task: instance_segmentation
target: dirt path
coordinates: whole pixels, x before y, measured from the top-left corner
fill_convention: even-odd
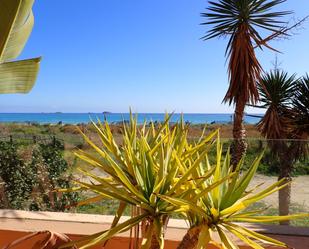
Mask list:
[[[296,203],[301,206],[305,206],[309,209],[309,177],[308,175],[306,176],[301,176],[293,178],[292,187],[292,203]],[[252,187],[262,183],[264,183],[264,184],[261,188],[265,186],[269,186],[277,181],[277,177],[273,177],[261,175],[256,175],[253,180],[252,184],[250,186]],[[264,201],[267,205],[271,205],[274,207],[278,207],[278,193],[275,193],[270,196],[264,199]]]

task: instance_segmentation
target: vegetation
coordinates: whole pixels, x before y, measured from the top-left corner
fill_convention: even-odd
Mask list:
[[[164,246],[164,227],[168,217],[178,209],[169,202],[159,198],[158,195],[163,194],[176,198],[190,194],[193,189],[181,190],[183,183],[190,181],[191,175],[199,165],[208,151],[215,133],[204,138],[189,150],[183,150],[187,145],[186,129],[184,125],[176,126],[171,130],[169,126],[169,117],[158,130],[153,126],[147,130],[145,125],[141,130],[137,130],[137,121],[132,118],[129,125],[124,124],[123,141],[124,145],[120,147],[116,144],[107,122],[103,125],[94,125],[103,145],[99,147],[84,135],[85,139],[101,157],[96,157],[84,151],[79,151],[76,155],[97,169],[102,171],[101,175],[91,173],[91,170],[79,169],[84,175],[90,177],[93,184],[78,181],[81,190],[92,190],[98,196],[82,201],[80,205],[106,198],[119,200],[120,204],[111,231],[101,233],[94,237],[89,237],[79,241],[78,245],[84,244],[88,247],[108,239],[120,232],[128,230],[142,222],[144,226],[142,248],[159,248]],[[131,219],[122,224],[117,225],[119,218],[127,205],[133,206],[135,215]],[[188,170],[182,161],[186,156],[191,166]],[[182,176],[175,182],[175,178],[183,172]],[[204,177],[210,176],[210,172]]]
[[[261,96],[261,108],[266,108],[266,113],[259,123],[258,127],[265,138],[269,139],[268,142],[272,155],[272,160],[277,163],[279,171],[279,180],[284,179],[291,180],[294,165],[299,159],[304,158],[308,155],[309,149],[307,141],[309,137],[308,129],[309,111],[308,99],[309,89],[309,83],[308,76],[298,80],[294,74],[290,76],[285,72],[276,69],[263,76],[259,89]],[[291,188],[287,187],[279,192],[279,206],[280,214],[285,215],[289,214]]]
[[[78,194],[74,193],[67,193],[60,196],[51,191],[56,188],[67,188],[71,187],[70,178],[66,173],[68,169],[68,165],[63,156],[63,145],[56,140],[51,143],[45,144],[39,144],[33,147],[29,161],[22,159],[20,153],[18,144],[9,142],[0,142],[0,177],[4,183],[3,190],[2,207],[6,208],[32,210],[57,211],[64,211],[74,204],[78,201]]]
[[[64,211],[68,209],[75,204],[78,200],[78,194],[74,193],[67,193],[62,195],[58,195],[52,191],[56,188],[68,188],[72,185],[70,181],[72,177],[67,174],[68,169],[68,165],[63,156],[63,147],[62,143],[56,140],[49,144],[40,144],[37,149],[33,152],[33,156],[32,161],[29,168],[33,169],[32,170],[34,179],[36,179],[35,192],[35,202],[32,202],[31,207],[32,210],[59,211]]]
[[[245,154],[247,146],[245,139],[246,134],[243,124],[244,110],[247,103],[256,104],[259,98],[258,90],[256,83],[260,81],[262,69],[260,64],[255,54],[255,47],[262,49],[263,46],[270,48],[267,43],[269,39],[263,39],[260,34],[258,28],[275,33],[282,32],[282,22],[277,19],[290,13],[286,11],[275,12],[271,9],[286,1],[284,0],[265,0],[261,1],[245,0],[220,0],[217,2],[209,1],[209,6],[206,13],[202,13],[202,16],[207,18],[207,21],[201,24],[212,27],[203,38],[206,40],[216,37],[228,36],[229,40],[226,50],[226,54],[229,60],[228,68],[229,76],[229,88],[225,96],[224,101],[235,105],[233,128],[233,136],[234,140],[231,148],[232,156],[232,165],[235,169],[238,163]]]
[[[34,22],[34,17],[32,11],[32,6],[35,0],[2,0],[0,3],[0,10],[5,12],[0,15],[0,60],[0,93],[4,94],[9,93],[28,93],[32,88],[36,79],[39,69],[40,58],[29,59],[25,60],[12,62],[12,60],[19,56],[23,49],[31,33]]]
[[[0,142],[0,176],[4,183],[3,186],[4,191],[3,192],[4,195],[1,200],[0,206],[8,208],[19,209],[23,208],[24,203],[30,196],[34,182],[33,181],[33,174],[30,173],[31,169],[27,168],[24,162],[20,157],[17,152],[17,148],[16,144]]]
[[[75,125],[56,125],[25,124],[9,123],[7,124],[0,124],[0,140],[9,142],[10,140],[19,145],[19,148],[21,159],[26,161],[29,160],[29,155],[33,149],[35,141],[39,143],[41,142],[48,143],[53,141],[53,137],[63,142],[64,146],[64,157],[69,166],[68,170],[73,173],[76,173],[74,169],[82,165],[82,161],[73,156],[75,149],[82,149],[92,153],[89,146],[83,139]],[[268,148],[267,142],[261,135],[257,128],[253,125],[245,125],[247,132],[247,141],[248,147],[246,155],[246,162],[251,162],[266,148],[265,155],[262,160],[258,169],[258,173],[271,176],[278,175],[279,171],[279,167],[278,166],[271,156],[271,152]],[[220,129],[221,140],[224,144],[224,150],[225,152],[232,142],[232,124],[212,124],[206,126],[206,132],[209,133],[218,129]],[[309,158],[300,158],[294,165],[292,175],[295,176],[309,174]],[[188,128],[188,140],[195,141],[202,135],[205,125],[190,125]],[[86,135],[90,137],[96,142],[100,142],[96,135],[95,131],[90,124],[81,124],[77,126],[84,131]],[[117,144],[122,144],[122,129],[120,125],[116,124],[110,124],[110,127]],[[209,157],[215,157],[215,151],[213,148],[209,153]],[[249,163],[245,163],[244,167],[249,166]]]
[[[34,23],[34,17],[32,11],[34,0],[2,0],[0,3],[0,8],[1,12],[0,17],[0,94],[17,93],[27,93],[32,89],[38,74],[41,58],[37,58],[18,61],[14,61],[21,53],[32,31]],[[17,148],[15,144],[9,143],[4,143],[0,142],[0,176],[4,182],[4,186],[0,186],[1,206],[7,207],[8,206],[19,209],[23,207],[23,202],[28,199],[31,193],[31,186],[34,184],[31,171],[25,164],[17,154]]]
[[[132,116],[129,124],[123,123],[123,141],[122,145],[117,145],[107,122],[93,125],[100,140],[100,144],[96,144],[83,133],[83,137],[96,153],[92,154],[79,149],[76,155],[87,164],[78,170],[89,180],[75,182],[77,186],[71,189],[57,190],[61,192],[82,191],[91,191],[96,195],[80,202],[78,205],[93,203],[105,199],[118,200],[120,203],[111,228],[80,240],[66,244],[62,247],[77,245],[81,248],[88,248],[98,243],[106,241],[119,233],[132,229],[140,229],[141,223],[142,239],[141,248],[164,248],[164,228],[172,215],[177,213],[187,219],[191,226],[178,248],[206,248],[208,243],[221,244],[226,248],[237,248],[229,237],[230,232],[254,248],[263,248],[256,241],[279,246],[286,246],[285,244],[252,231],[233,222],[259,222],[263,223],[280,221],[309,216],[305,214],[289,216],[264,216],[258,215],[263,210],[246,211],[249,206],[288,185],[284,179],[257,192],[258,185],[252,189],[247,189],[258,167],[262,156],[257,157],[244,175],[240,173],[243,164],[244,158],[238,164],[235,171],[230,167],[230,156],[229,151],[223,156],[223,148],[218,138],[216,145],[216,158],[210,159],[208,155],[214,144],[218,132],[216,131],[207,136],[202,136],[198,141],[189,142],[187,137],[188,127],[182,122],[170,128],[169,123],[169,116],[157,129],[153,126],[137,129],[137,121]],[[127,206],[132,208],[131,219],[119,224],[119,220]],[[214,241],[211,234],[214,230],[219,234],[221,242]],[[135,240],[136,249],[139,241]]]
[[[222,145],[217,130],[205,136],[205,129],[198,139],[189,139],[189,127],[181,120],[179,124],[170,125],[168,114],[163,124],[145,124],[139,127],[132,115],[128,123],[124,122],[118,131],[120,139],[117,139],[108,123],[92,123],[91,131],[96,133],[96,139],[90,139],[87,135],[87,127],[82,125],[79,130],[87,144],[86,149],[83,143],[76,144],[70,149],[80,148],[75,154],[84,165],[76,167],[79,175],[87,178],[73,181],[63,151],[65,146],[54,138],[51,143],[37,142],[37,137],[33,136],[34,145],[30,153],[21,155],[19,148],[24,146],[13,141],[12,136],[9,141],[0,142],[0,176],[3,183],[0,190],[2,207],[18,209],[64,211],[73,206],[80,207],[107,200],[113,205],[118,205],[113,222],[110,229],[73,242],[66,236],[49,232],[40,232],[29,235],[11,244],[7,248],[14,246],[36,236],[46,236],[34,246],[40,248],[88,248],[102,242],[107,243],[110,238],[128,230],[134,230],[135,235],[141,234],[142,240],[140,244],[139,236],[135,236],[133,248],[149,249],[164,249],[164,238],[166,226],[170,218],[176,215],[189,221],[190,227],[178,247],[180,249],[208,248],[209,242],[221,248],[238,248],[229,235],[234,235],[253,248],[260,249],[263,243],[275,246],[288,247],[284,243],[248,229],[237,222],[273,223],[299,218],[308,218],[309,214],[281,215],[263,215],[265,208],[251,206],[261,205],[261,200],[279,190],[279,204],[289,204],[290,182],[294,163],[303,159],[309,152],[308,144],[304,142],[309,137],[309,75],[299,80],[278,71],[261,77],[262,68],[255,54],[255,48],[270,47],[267,43],[271,38],[262,39],[258,27],[273,33],[285,33],[278,18],[291,13],[285,11],[275,12],[271,10],[286,0],[221,0],[217,2],[209,1],[208,12],[201,14],[209,20],[202,24],[212,26],[204,40],[222,36],[230,36],[226,51],[229,62],[228,68],[230,85],[223,101],[236,105],[233,126],[232,159],[230,155],[230,150]],[[2,0],[0,4],[0,9],[6,10],[9,15],[0,15],[0,93],[26,93],[30,91],[36,79],[39,69],[40,58],[12,62],[22,51],[31,33],[34,20],[32,10],[33,0]],[[243,123],[244,109],[247,104],[257,104],[260,93],[262,97],[263,107],[268,109],[258,126],[263,136],[270,140],[268,144],[275,162],[279,165],[279,181],[263,189],[256,185],[252,190],[249,186],[261,162],[263,152],[251,162],[246,161],[244,155],[247,149],[246,136]],[[92,195],[80,201],[78,192],[92,192]],[[130,210],[131,218],[120,224],[120,218]],[[219,235],[220,241],[214,241],[213,231]],[[46,125],[46,134],[51,134],[52,127]],[[58,130],[62,132],[69,127],[62,126]],[[280,214],[289,214],[284,209]],[[283,139],[294,139],[291,143]],[[77,166],[75,158],[71,161]]]

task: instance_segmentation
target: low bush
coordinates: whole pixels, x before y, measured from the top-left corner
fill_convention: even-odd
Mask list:
[[[20,146],[16,143],[8,142],[0,142],[0,176],[4,184],[4,190],[5,198],[1,206],[8,208],[17,209],[51,211],[64,211],[68,209],[78,201],[78,193],[72,193],[58,194],[51,191],[56,188],[68,188],[71,186],[70,182],[71,176],[66,174],[68,169],[68,165],[63,156],[64,145],[58,140],[54,140],[46,145],[42,143],[33,146],[30,161],[26,160],[20,156],[19,150]]]
[[[7,208],[22,209],[24,204],[30,197],[35,180],[34,176],[29,169],[24,161],[20,157],[18,153],[18,147],[15,143],[5,142],[0,142],[0,176],[4,184],[3,186],[6,200],[6,204],[2,203],[2,206],[5,206]],[[4,202],[4,199],[1,201]]]

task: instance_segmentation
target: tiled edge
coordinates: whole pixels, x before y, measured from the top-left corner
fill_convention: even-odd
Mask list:
[[[106,215],[97,215],[85,214],[67,213],[45,212],[34,212],[10,210],[0,210],[0,230],[24,231],[37,230],[39,229],[44,230],[52,229],[54,231],[58,231],[70,234],[90,234],[97,231],[101,231],[108,228],[112,222],[114,216]],[[291,227],[286,226],[245,224],[245,226],[259,232],[266,234],[288,235],[293,236],[309,236],[309,228],[305,227]],[[170,234],[179,233],[178,237],[181,238],[187,229],[188,226],[184,220],[170,219],[167,231],[172,230],[172,233],[167,232]],[[120,223],[126,220],[130,217],[122,217]]]

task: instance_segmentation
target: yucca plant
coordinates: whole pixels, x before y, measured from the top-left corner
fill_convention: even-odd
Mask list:
[[[278,246],[286,246],[285,244],[245,228],[234,222],[272,222],[286,220],[305,216],[305,214],[290,216],[259,216],[261,210],[247,212],[246,207],[285,187],[288,183],[278,182],[256,193],[254,189],[247,189],[256,171],[262,156],[256,159],[246,173],[241,174],[241,168],[244,158],[238,165],[235,172],[230,166],[230,157],[229,150],[224,159],[222,153],[222,147],[216,131],[207,136],[202,135],[198,141],[188,142],[187,138],[188,128],[183,121],[170,128],[169,121],[171,117],[167,116],[164,123],[157,126],[145,124],[139,127],[136,119],[131,115],[129,124],[123,123],[123,136],[121,145],[116,143],[108,123],[92,123],[101,141],[100,145],[95,143],[82,132],[83,137],[96,153],[96,155],[80,150],[75,154],[90,167],[78,168],[82,175],[88,177],[88,181],[76,181],[77,187],[69,190],[57,190],[61,191],[73,191],[90,190],[96,195],[80,202],[79,206],[105,199],[111,199],[120,201],[111,229],[86,237],[79,241],[68,243],[59,248],[65,248],[75,245],[82,249],[107,241],[118,234],[137,227],[142,223],[142,243],[139,245],[139,233],[135,233],[136,239],[135,248],[164,248],[164,229],[171,215],[177,213],[184,215],[190,223],[190,228],[178,248],[206,248],[209,242],[225,248],[237,248],[228,235],[232,233],[254,248],[263,248],[255,240]],[[127,205],[135,210],[131,218],[119,224],[119,221]],[[215,144],[217,138],[217,157],[213,164],[208,158],[208,153]],[[218,232],[221,242],[214,242],[211,235],[212,231]]]
[[[97,195],[79,204],[81,205],[107,198],[121,201],[116,217],[110,230],[101,232],[77,242],[71,243],[65,246],[76,245],[87,248],[101,242],[106,241],[117,234],[133,228],[143,223],[142,243],[140,248],[164,248],[164,228],[170,215],[180,211],[184,212],[188,211],[186,207],[175,206],[170,202],[160,198],[161,195],[178,199],[193,198],[198,186],[193,178],[198,177],[201,185],[211,176],[216,167],[210,168],[198,175],[196,169],[201,166],[216,136],[216,131],[207,136],[203,137],[195,144],[190,144],[187,139],[188,128],[183,121],[173,127],[169,125],[170,116],[167,116],[165,122],[156,127],[154,125],[138,127],[137,120],[132,115],[129,124],[123,124],[123,131],[122,146],[116,143],[108,123],[92,123],[101,141],[100,145],[94,143],[82,132],[84,138],[98,155],[94,155],[83,151],[76,152],[76,156],[102,173],[96,175],[91,169],[79,168],[81,174],[90,178],[91,183],[87,182],[77,181],[80,190],[90,190]],[[117,223],[126,206],[130,206],[139,210],[130,219],[120,224]],[[228,175],[212,183],[205,193],[225,181],[229,176]]]
[[[34,17],[32,11],[34,0],[1,0],[0,3],[0,93],[4,94],[9,93],[27,93],[32,89],[38,74],[40,62],[40,58],[29,59],[20,61],[12,61],[20,55],[31,33],[34,23]]]
[[[202,183],[199,177],[195,178],[193,182],[196,186],[195,197],[188,199],[177,199],[173,197],[160,195],[161,198],[172,203],[181,210],[189,210],[182,214],[189,220],[190,228],[177,249],[196,249],[207,248],[208,243],[212,243],[220,248],[234,249],[239,247],[235,243],[231,238],[230,234],[235,236],[253,248],[258,249],[264,248],[259,242],[282,247],[287,247],[286,244],[248,229],[237,222],[242,222],[265,223],[283,221],[308,216],[308,214],[302,214],[286,216],[262,216],[261,213],[266,210],[260,210],[246,211],[249,206],[279,190],[286,187],[290,182],[283,184],[284,179],[259,191],[259,186],[247,189],[254,176],[259,165],[262,155],[255,159],[248,171],[241,174],[241,169],[244,159],[241,160],[236,168],[235,172],[231,174],[232,170],[230,166],[230,155],[228,150],[224,159],[222,153],[222,146],[218,139],[217,146],[217,157],[213,167],[206,156],[206,168],[201,167],[197,168],[199,175],[215,166],[215,170],[212,176]],[[213,184],[230,175],[230,180],[225,181],[213,188]],[[212,233],[217,233],[221,241],[214,241]]]

